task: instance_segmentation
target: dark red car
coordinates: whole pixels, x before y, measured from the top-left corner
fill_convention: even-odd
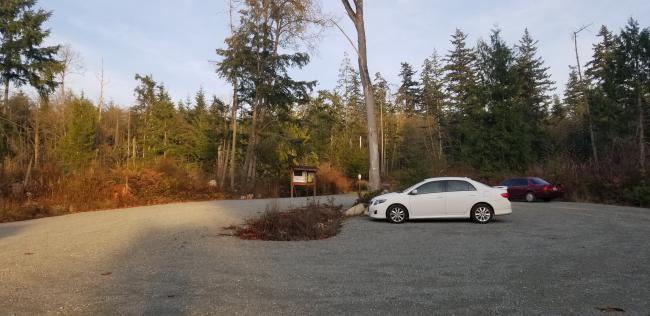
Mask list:
[[[564,191],[562,186],[558,185],[553,185],[538,177],[522,177],[518,178],[511,178],[504,181],[499,185],[507,187],[510,200],[522,199],[531,202],[538,200],[547,201],[547,202],[563,196]]]

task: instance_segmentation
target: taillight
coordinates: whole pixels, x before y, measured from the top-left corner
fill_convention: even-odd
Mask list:
[[[503,193],[500,195],[504,198],[509,198],[509,194],[506,192],[504,193]]]
[[[549,185],[545,186],[544,186],[543,190],[544,192],[548,192],[552,190],[551,186],[547,186]]]

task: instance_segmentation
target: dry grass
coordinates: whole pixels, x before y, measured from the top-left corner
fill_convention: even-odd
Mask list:
[[[234,231],[234,235],[242,239],[255,240],[292,241],[319,240],[328,238],[337,235],[341,230],[343,218],[340,208],[329,205],[313,205],[305,207],[282,212],[275,209],[268,209],[259,217],[246,220],[244,224],[237,226],[226,227]]]
[[[160,161],[151,168],[124,168],[108,169],[92,166],[80,172],[64,174],[57,169],[47,166],[35,172],[30,185],[15,191],[11,187],[21,183],[22,175],[6,177],[4,183],[0,183],[0,222],[18,221],[85,211],[186,201],[222,199],[226,197],[224,193],[208,186],[208,181],[167,161]]]

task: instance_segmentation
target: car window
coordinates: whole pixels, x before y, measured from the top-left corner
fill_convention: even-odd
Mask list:
[[[535,177],[536,178],[531,178],[531,182],[534,184],[539,185],[549,185],[549,183],[541,178]]]
[[[467,181],[455,180],[451,180],[447,181],[447,192],[451,192],[470,191],[476,191],[476,188],[468,182]]]
[[[512,185],[513,186],[527,186],[528,184],[528,183],[527,179],[514,179]]]
[[[505,180],[507,181],[503,181],[500,185],[501,186],[511,186],[513,182],[513,180]]]
[[[445,191],[444,188],[444,181],[431,181],[433,182],[428,182],[422,185],[417,188],[418,192],[418,194],[441,193]]]

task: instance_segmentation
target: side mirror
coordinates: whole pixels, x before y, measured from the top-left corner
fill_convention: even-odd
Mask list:
[[[413,195],[417,195],[418,194],[418,190],[416,189],[413,190],[408,194]]]

